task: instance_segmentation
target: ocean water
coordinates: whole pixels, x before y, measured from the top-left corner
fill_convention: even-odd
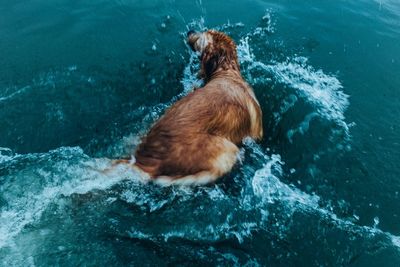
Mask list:
[[[26,1],[16,0],[0,2],[0,266],[338,266],[400,266],[400,2],[396,0],[321,1],[313,0],[205,1],[168,0],[158,1],[110,0],[52,1],[38,0]],[[231,172],[213,185],[194,187],[162,187],[152,184],[143,184],[135,174],[121,167],[106,175],[100,171],[110,166],[111,159],[129,155],[152,124],[173,103],[202,82],[196,79],[199,61],[184,42],[187,29],[215,29],[226,32],[236,41],[243,75],[252,86],[262,107],[265,137],[259,144],[244,139],[240,161]]]

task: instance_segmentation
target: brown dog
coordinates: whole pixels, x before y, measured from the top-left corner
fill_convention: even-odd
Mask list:
[[[195,90],[177,102],[155,123],[136,150],[135,157],[136,162],[130,164],[150,178],[158,182],[189,184],[202,184],[214,181],[219,177],[229,172],[237,160],[238,148],[244,138],[261,139],[263,134],[261,109],[252,89],[243,79],[240,72],[235,43],[232,39],[223,33],[211,30],[204,32],[188,31],[188,42],[192,49],[201,54],[201,67],[200,74],[204,79],[205,83],[204,87]]]

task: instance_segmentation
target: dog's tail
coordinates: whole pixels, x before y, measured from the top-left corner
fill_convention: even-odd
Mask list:
[[[110,173],[120,166],[127,167],[137,173],[141,180],[147,181],[151,179],[150,175],[135,164],[135,160],[133,156],[131,159],[120,159],[112,160],[111,165],[110,167],[102,171],[106,175]]]

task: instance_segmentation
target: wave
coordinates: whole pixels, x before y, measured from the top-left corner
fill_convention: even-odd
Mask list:
[[[31,88],[30,86],[24,86],[26,87],[18,88],[8,88],[4,91],[12,91],[12,92],[6,95],[2,96],[0,96],[0,103],[13,98],[14,97],[23,93]]]
[[[1,170],[10,170],[8,174],[1,177],[1,180],[4,185],[1,189],[2,199],[6,204],[1,207],[0,212],[0,218],[3,223],[0,226],[0,248],[10,246],[10,242],[28,225],[40,220],[42,214],[48,206],[62,196],[67,197],[73,194],[83,194],[95,190],[106,190],[122,180],[128,179],[135,179],[135,174],[127,169],[122,168],[118,168],[111,174],[106,174],[101,171],[110,167],[110,161],[106,159],[91,159],[78,147],[62,147],[46,153],[28,154],[0,155],[2,166]]]
[[[235,240],[240,244],[260,231],[266,231],[280,238],[284,238],[292,229],[291,221],[295,213],[300,213],[311,220],[316,215],[317,224],[325,223],[332,225],[338,230],[369,241],[380,240],[380,242],[400,248],[399,243],[400,237],[382,231],[375,227],[363,226],[358,225],[348,220],[340,218],[327,208],[322,207],[320,203],[321,198],[314,194],[310,195],[291,185],[286,184],[279,179],[285,175],[282,169],[283,162],[280,155],[274,154],[269,156],[262,151],[261,147],[250,140],[246,140],[244,145],[249,157],[256,161],[256,165],[261,164],[262,166],[254,171],[250,170],[246,163],[240,166],[240,173],[233,178],[236,184],[240,186],[240,194],[236,197],[226,192],[223,185],[196,188],[184,187],[161,188],[157,187],[145,187],[135,182],[131,182],[120,195],[120,199],[147,212],[166,218],[174,211],[173,223],[158,222],[156,231],[153,227],[133,224],[126,234],[129,238],[147,240],[155,242],[167,242],[173,240],[189,240],[195,242],[217,242],[225,240]],[[219,209],[206,208],[209,204]],[[195,203],[201,203],[200,206],[193,206]],[[275,224],[271,233],[271,224]],[[187,217],[189,211],[191,216]]]
[[[320,226],[322,221],[349,235],[372,242],[376,240],[384,244],[394,246],[400,249],[400,237],[382,231],[375,227],[361,226],[339,217],[328,209],[320,206],[320,196],[307,194],[294,186],[286,184],[280,180],[285,174],[282,168],[284,163],[278,154],[267,155],[262,148],[251,140],[245,140],[244,144],[246,155],[238,173],[233,178],[235,185],[240,187],[240,192],[237,196],[227,191],[223,184],[218,184],[208,187],[160,187],[156,185],[141,183],[134,174],[122,168],[109,175],[105,175],[98,171],[107,168],[110,163],[105,159],[91,159],[79,148],[61,148],[47,153],[18,155],[10,155],[12,159],[5,161],[9,168],[19,166],[19,170],[2,177],[3,181],[9,179],[28,180],[23,184],[18,184],[18,188],[9,183],[7,187],[2,189],[2,196],[8,204],[0,209],[0,218],[5,223],[0,225],[0,251],[7,247],[18,250],[12,240],[24,231],[27,226],[39,222],[49,205],[62,205],[59,200],[64,197],[70,197],[74,194],[84,194],[93,190],[108,191],[115,185],[125,181],[121,192],[107,198],[103,205],[109,205],[118,200],[140,208],[142,215],[153,214],[151,218],[159,218],[156,228],[136,222],[132,217],[130,222],[132,226],[124,233],[128,238],[160,242],[178,242],[182,240],[212,243],[227,240],[236,240],[240,245],[260,231],[265,231],[279,239],[283,239],[294,231],[292,222],[295,212],[310,220],[316,215],[318,221],[313,223]],[[250,159],[253,163],[250,167],[248,163]],[[188,217],[188,211],[193,215]],[[139,216],[136,212],[133,216]]]
[[[272,62],[272,64],[266,64],[260,61],[257,61],[254,55],[251,51],[249,43],[249,36],[244,37],[246,38],[241,39],[238,48],[240,62],[246,65],[247,71],[251,71],[254,69],[260,69],[272,75],[275,80],[284,84],[296,90],[297,96],[305,99],[315,107],[318,115],[325,119],[333,121],[348,130],[344,114],[349,104],[348,100],[349,96],[342,91],[343,87],[337,78],[333,76],[327,75],[321,70],[315,70],[312,66],[307,65],[308,59],[304,57],[295,57],[292,59],[288,59],[284,62]],[[259,82],[257,79],[250,79],[254,82]],[[261,82],[263,82],[262,77]]]

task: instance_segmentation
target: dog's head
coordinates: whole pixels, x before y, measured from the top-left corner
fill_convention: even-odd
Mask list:
[[[216,71],[221,70],[233,70],[239,72],[239,66],[237,56],[236,45],[232,39],[224,33],[212,30],[201,32],[189,31],[187,35],[188,37],[188,43],[190,47],[201,55],[201,76],[207,80],[209,80]]]

